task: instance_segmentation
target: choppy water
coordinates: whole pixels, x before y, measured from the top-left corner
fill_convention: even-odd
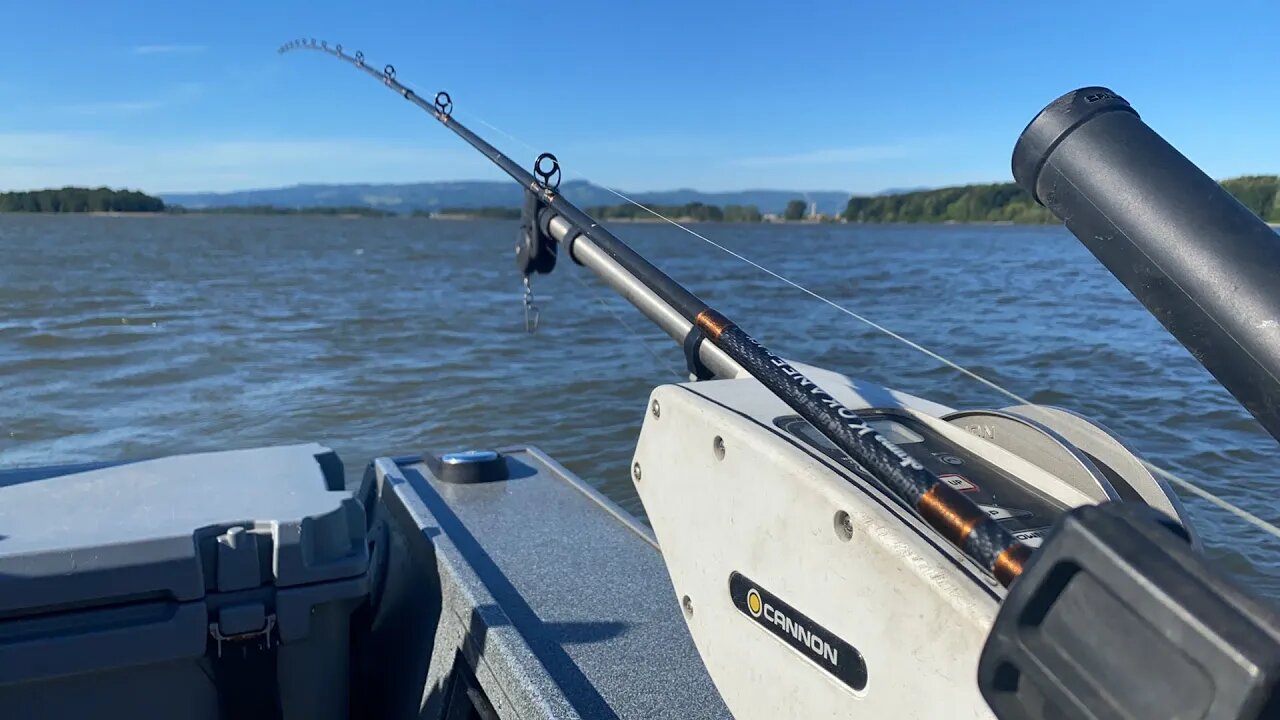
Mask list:
[[[180,452],[314,440],[334,446],[355,473],[373,456],[476,445],[537,444],[630,509],[639,510],[626,475],[629,459],[650,386],[674,379],[683,362],[676,347],[634,311],[572,264],[534,282],[544,319],[538,335],[523,333],[519,283],[510,257],[513,223],[249,217],[136,218],[0,216],[0,466],[145,457]],[[1280,518],[1276,445],[1069,234],[1059,228],[981,227],[735,226],[705,226],[713,238],[1038,402],[1068,406],[1103,422],[1152,460],[1275,522]],[[780,353],[961,407],[1006,405],[990,391],[669,226],[624,225],[619,234]],[[1213,556],[1265,594],[1280,596],[1280,543],[1195,497],[1186,501]],[[618,323],[613,312],[642,334],[643,343]]]

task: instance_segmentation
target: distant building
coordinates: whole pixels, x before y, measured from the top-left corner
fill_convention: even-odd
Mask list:
[[[839,214],[831,215],[818,212],[816,202],[811,202],[807,214],[801,221],[807,223],[816,223],[837,222],[841,219]]]

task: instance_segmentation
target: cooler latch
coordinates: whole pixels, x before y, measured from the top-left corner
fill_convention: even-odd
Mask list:
[[[221,718],[225,720],[278,720],[281,716],[277,662],[278,642],[272,642],[277,622],[276,615],[267,613],[263,603],[246,603],[221,608],[218,612],[218,619],[208,625],[209,633],[215,642],[208,652],[217,688]]]
[[[256,606],[242,606],[224,609],[222,615],[224,619],[229,610],[236,615],[241,614],[235,611],[248,610],[251,614],[255,608],[262,619],[260,627],[256,629],[239,632],[227,632],[223,630],[222,621],[216,621],[209,624],[209,632],[216,642],[217,652],[217,657],[222,657],[222,642],[245,644],[253,643],[258,649],[269,650],[272,646],[272,633],[276,624],[276,618],[275,614],[261,615],[262,605]]]

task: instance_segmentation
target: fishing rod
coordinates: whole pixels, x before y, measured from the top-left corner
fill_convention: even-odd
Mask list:
[[[924,467],[921,463],[748,333],[653,265],[558,192],[560,166],[553,154],[540,154],[531,173],[452,117],[453,101],[447,92],[441,91],[429,102],[397,80],[395,68],[388,64],[380,71],[368,63],[362,52],[347,54],[342,47],[312,38],[290,41],[279,48],[280,55],[296,49],[318,50],[353,65],[435,118],[503,170],[526,190],[526,205],[517,257],[526,281],[526,303],[530,274],[550,272],[555,263],[557,241],[564,246],[571,259],[594,270],[683,345],[692,374],[701,378],[749,375],[796,412],[886,489],[1007,588],[1020,575],[1032,552],[983,509]]]

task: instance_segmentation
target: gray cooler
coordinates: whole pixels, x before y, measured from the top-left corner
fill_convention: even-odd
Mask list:
[[[170,457],[48,477],[11,478],[0,484],[0,718],[164,717],[237,717],[336,718],[348,716],[350,615],[366,599],[370,586],[369,488],[356,493],[345,490],[338,456],[315,444]]]

